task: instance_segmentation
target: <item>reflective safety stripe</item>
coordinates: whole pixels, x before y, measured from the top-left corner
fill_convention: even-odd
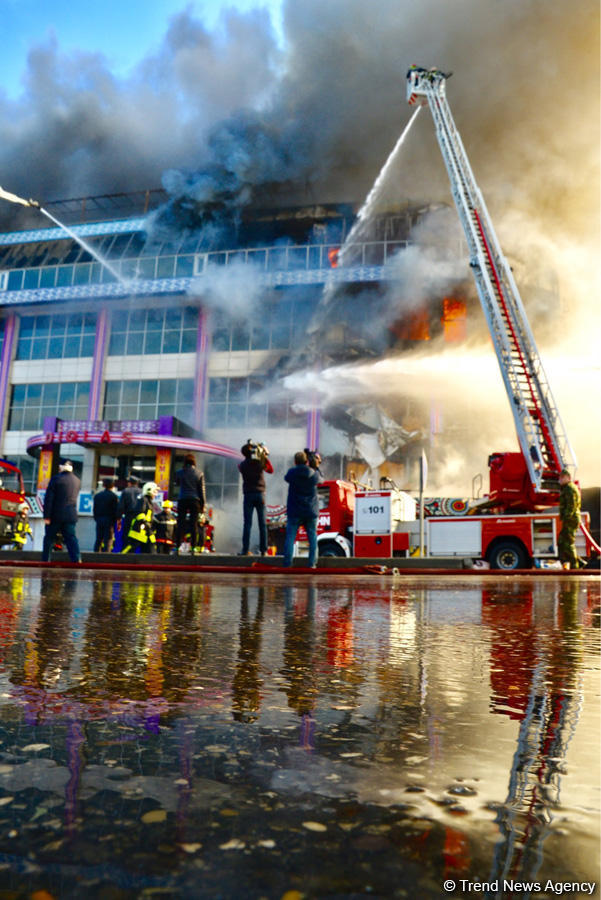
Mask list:
[[[140,513],[133,521],[128,534],[128,539],[132,539],[142,543],[150,542],[155,544],[156,540],[154,533],[149,528],[152,518],[152,509],[145,513]]]

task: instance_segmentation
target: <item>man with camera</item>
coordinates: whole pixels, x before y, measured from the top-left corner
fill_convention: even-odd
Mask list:
[[[295,453],[294,460],[295,464],[284,476],[289,485],[287,504],[287,521],[284,551],[284,567],[292,566],[293,551],[298,529],[303,524],[307,534],[309,545],[309,554],[308,563],[311,568],[316,568],[317,546],[317,526],[319,507],[317,486],[324,480],[319,468],[321,458],[318,451],[305,450]]]
[[[269,458],[269,452],[263,443],[255,443],[250,438],[240,451],[245,459],[237,466],[243,478],[243,534],[241,555],[251,555],[249,549],[253,512],[256,508],[259,533],[259,547],[261,555],[267,555],[267,530],[265,518],[265,492],[266,488],[264,474],[271,474],[274,470]]]

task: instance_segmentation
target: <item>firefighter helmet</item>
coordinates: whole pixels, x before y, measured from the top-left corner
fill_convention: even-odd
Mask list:
[[[165,509],[172,509],[174,504],[171,500],[164,500],[161,506]]]
[[[25,502],[21,502],[17,507],[17,511],[20,512],[29,512],[29,507],[27,503]]]
[[[142,494],[145,496],[150,495],[155,496],[159,491],[157,484],[153,482],[149,482],[143,485]]]

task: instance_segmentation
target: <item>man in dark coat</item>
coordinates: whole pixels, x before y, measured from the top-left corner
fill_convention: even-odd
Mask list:
[[[190,534],[190,544],[192,548],[196,548],[197,540],[198,519],[205,506],[204,475],[196,469],[196,461],[193,454],[187,454],[184,458],[184,467],[176,472],[176,482],[179,487],[177,518],[178,522],[176,540],[178,548],[186,535]]]
[[[284,566],[291,566],[296,535],[299,527],[304,525],[309,540],[309,566],[315,569],[317,552],[317,524],[319,508],[317,486],[323,479],[316,460],[314,468],[308,464],[308,458],[305,452],[299,451],[294,456],[295,466],[289,469],[284,477],[289,484],[287,504],[287,521],[284,551]]]
[[[264,473],[272,474],[274,470],[269,458],[268,450],[262,445],[253,444],[250,440],[240,448],[244,459],[238,466],[243,480],[243,524],[242,555],[249,555],[250,536],[252,524],[253,510],[256,509],[259,532],[259,547],[261,555],[267,555],[267,530],[265,518],[265,493],[266,489]]]
[[[48,485],[45,496],[43,513],[46,527],[43,541],[42,560],[48,562],[58,531],[62,534],[71,562],[81,562],[80,550],[75,528],[77,520],[77,501],[81,485],[80,479],[73,472],[73,464],[69,459],[60,461],[58,474],[52,477]]]
[[[141,495],[141,491],[138,480],[135,476],[131,475],[127,479],[127,486],[123,490],[118,501],[118,517],[121,517],[121,543],[124,545],[132,523],[134,515],[134,509]]]
[[[96,538],[94,546],[94,552],[111,552],[114,539],[114,530],[117,519],[117,511],[119,499],[113,488],[114,480],[106,477],[103,481],[103,490],[95,494],[93,501],[93,514],[96,525]]]

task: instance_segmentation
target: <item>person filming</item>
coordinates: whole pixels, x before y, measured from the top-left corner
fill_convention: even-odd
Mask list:
[[[294,466],[290,468],[284,477],[289,486],[287,502],[287,521],[284,551],[284,567],[292,566],[293,551],[298,529],[303,524],[307,534],[309,545],[309,567],[316,568],[317,546],[317,524],[319,509],[318,492],[317,488],[323,479],[319,466],[321,458],[318,452],[306,450],[297,452],[294,457]]]
[[[261,555],[267,555],[267,530],[265,516],[265,493],[266,489],[264,473],[272,474],[274,470],[269,458],[269,451],[263,444],[254,442],[250,438],[240,450],[244,458],[238,466],[243,482],[243,531],[241,555],[250,555],[249,547],[253,513],[256,509],[259,532],[259,547]]]

